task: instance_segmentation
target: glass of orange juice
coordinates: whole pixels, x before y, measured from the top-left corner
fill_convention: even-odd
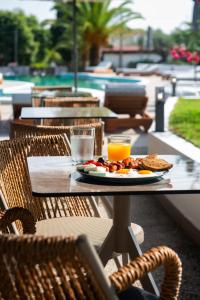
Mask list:
[[[131,138],[130,136],[122,135],[112,135],[108,137],[108,160],[114,161],[113,160],[117,161],[118,160],[122,160],[126,158],[130,157],[131,151]]]

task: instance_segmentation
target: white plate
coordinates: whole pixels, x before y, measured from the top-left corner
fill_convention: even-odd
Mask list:
[[[83,171],[77,170],[77,172],[81,174],[84,178],[94,181],[97,181],[105,183],[119,183],[126,184],[143,183],[147,183],[149,182],[161,180],[164,174],[168,171],[154,172],[150,174],[139,174],[136,172],[133,173],[135,174],[127,174],[107,173],[108,176],[103,177],[95,175],[92,175]]]

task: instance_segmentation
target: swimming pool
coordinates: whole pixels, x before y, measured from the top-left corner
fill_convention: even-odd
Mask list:
[[[81,88],[87,88],[91,89],[104,90],[106,84],[111,82],[115,82],[132,83],[137,84],[141,82],[139,79],[128,78],[115,76],[105,76],[93,74],[85,73],[79,73],[78,76],[78,87]],[[36,85],[67,85],[74,86],[73,75],[72,73],[68,73],[68,74],[58,76],[52,75],[53,76],[48,75],[42,76],[11,76],[4,78],[7,79],[30,82],[34,83]]]

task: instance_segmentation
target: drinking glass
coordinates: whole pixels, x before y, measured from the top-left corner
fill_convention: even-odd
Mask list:
[[[76,127],[70,130],[71,151],[71,153],[72,159],[74,163],[80,163],[93,159],[94,155],[94,144],[95,128],[80,128],[82,127],[76,128]]]
[[[108,137],[108,160],[112,160],[110,161],[117,160],[122,160],[128,157],[130,157],[131,151],[131,138],[130,136],[122,135],[112,135]]]

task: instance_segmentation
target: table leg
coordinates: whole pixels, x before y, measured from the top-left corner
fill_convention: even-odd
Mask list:
[[[137,256],[143,254],[136,239],[131,227],[131,200],[129,196],[113,196],[113,225],[110,231],[101,248],[100,253],[100,257],[104,265],[106,264],[108,260],[112,257],[113,252],[120,253],[129,253],[132,260]],[[160,294],[158,290],[151,274],[150,273],[141,280],[143,288],[158,295]]]
[[[128,228],[129,234],[129,252],[131,259],[133,259],[137,256],[140,255],[142,255],[142,252],[140,247],[136,239],[133,231],[131,227]],[[150,292],[155,293],[158,297],[159,295],[159,291],[157,287],[153,277],[151,273],[147,273],[147,275],[143,277],[141,281],[144,288],[145,289]]]
[[[109,232],[100,250],[100,257],[103,264],[103,266],[104,264],[105,266],[108,261],[108,260],[112,258],[114,247],[113,230],[113,225]]]

